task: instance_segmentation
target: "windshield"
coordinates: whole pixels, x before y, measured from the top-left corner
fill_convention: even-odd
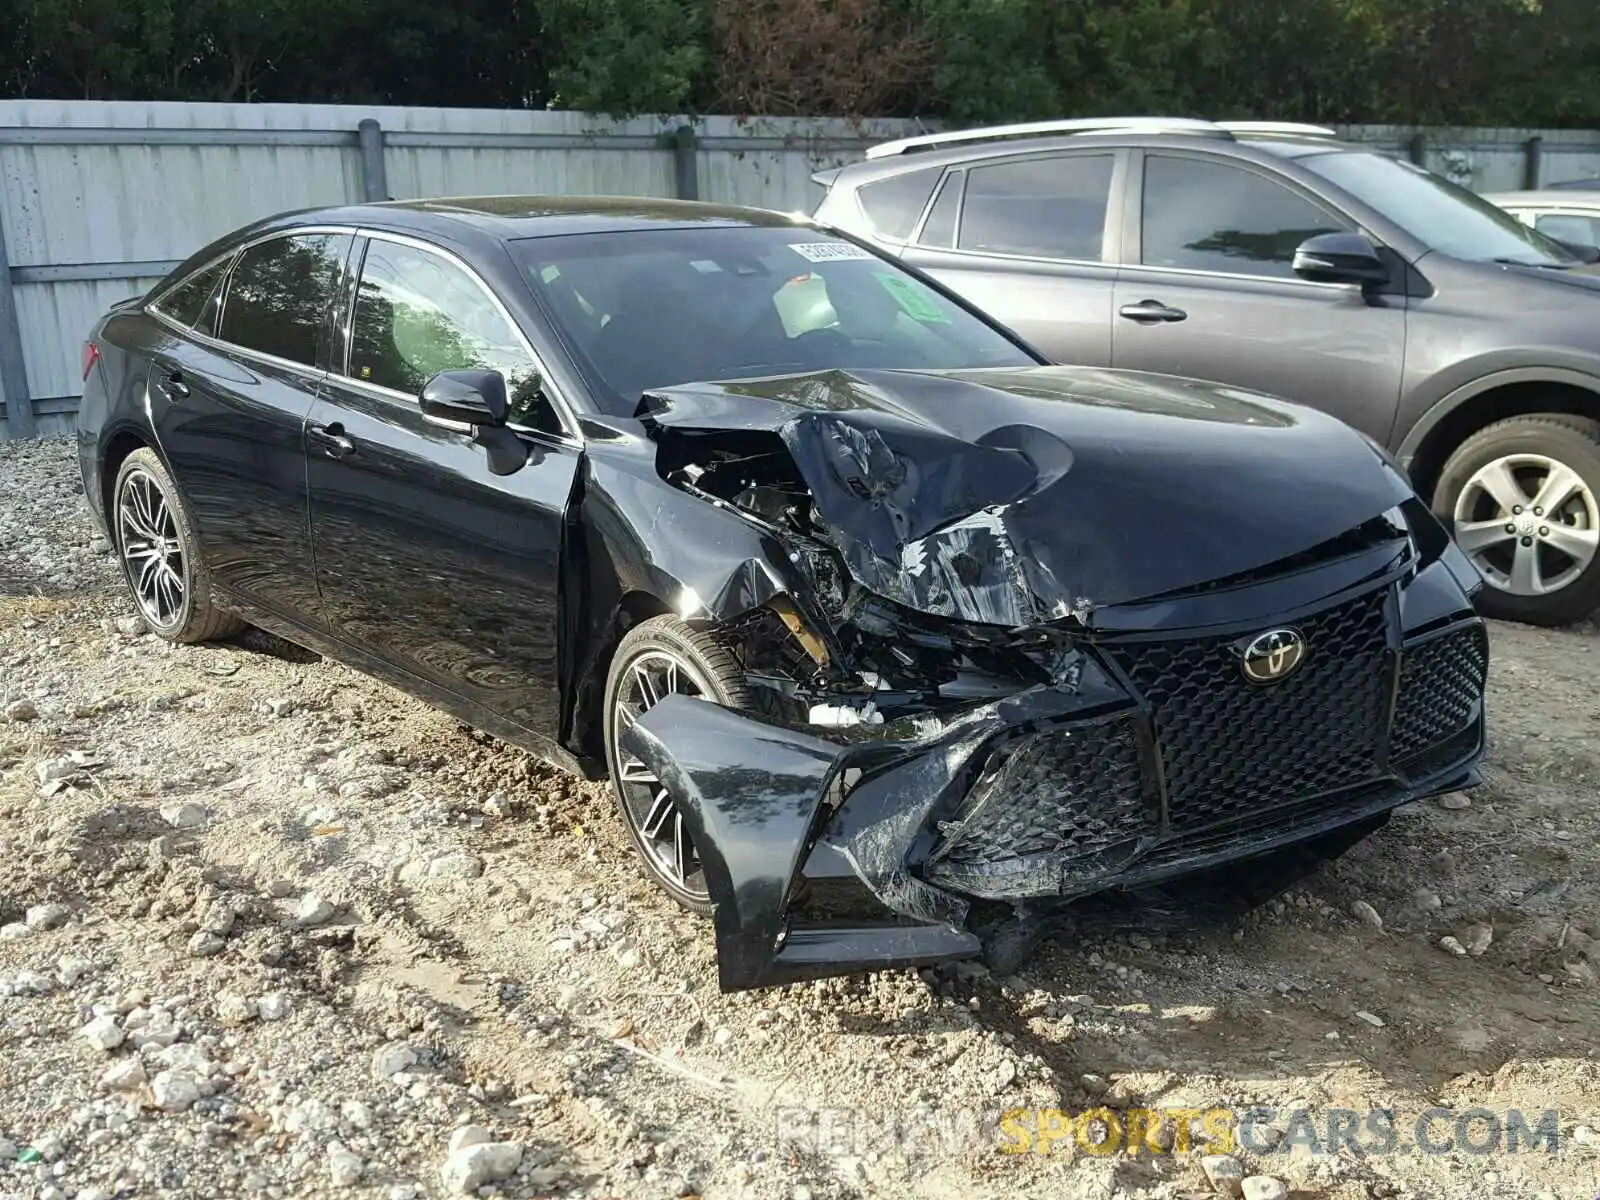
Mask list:
[[[1471,192],[1410,163],[1372,152],[1338,152],[1305,157],[1298,161],[1378,211],[1434,251],[1473,261],[1506,261],[1532,265],[1571,265],[1578,260],[1556,243]]]
[[[603,408],[616,415],[632,415],[644,390],[692,381],[736,379],[844,368],[952,369],[1033,365],[1034,360],[996,330],[883,258],[814,228],[737,226],[565,235],[515,241],[512,252],[567,343],[583,361]]]

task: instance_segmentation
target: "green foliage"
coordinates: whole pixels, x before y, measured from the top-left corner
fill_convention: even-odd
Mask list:
[[[746,96],[780,95],[823,110],[873,101],[881,112],[818,115],[914,115],[965,123],[1071,115],[1160,113],[1312,120],[1600,127],[1600,28],[1593,0],[884,0],[880,18],[863,20],[860,0],[796,0],[740,25],[738,0],[359,0],[0,0],[0,96],[375,103],[584,109],[620,114],[708,111]]]

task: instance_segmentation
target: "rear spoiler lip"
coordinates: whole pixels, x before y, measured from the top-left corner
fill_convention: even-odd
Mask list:
[[[845,168],[841,166],[817,171],[810,176],[811,181],[821,186],[826,190],[830,189]]]

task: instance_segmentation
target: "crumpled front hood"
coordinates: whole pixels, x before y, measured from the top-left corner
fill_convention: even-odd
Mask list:
[[[780,437],[812,495],[822,526],[858,584],[881,596],[934,616],[1015,627],[1088,614],[1096,608],[1163,595],[1265,567],[1320,545],[1393,508],[1412,494],[1407,483],[1352,430],[1324,414],[1250,393],[1169,377],[1074,366],[958,372],[841,371],[736,382],[686,384],[646,394],[639,416],[659,439],[662,428],[688,434],[771,432]]]

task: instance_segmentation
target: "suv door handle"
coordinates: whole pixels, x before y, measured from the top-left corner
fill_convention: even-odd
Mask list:
[[[169,401],[176,401],[187,399],[191,394],[191,389],[185,380],[181,370],[173,369],[163,374],[158,384],[158,388]]]
[[[320,447],[325,456],[335,459],[339,459],[354,455],[356,446],[352,439],[345,435],[342,425],[335,423],[327,426],[316,424],[308,425],[306,431],[307,437],[310,442]]]
[[[1142,323],[1170,323],[1184,321],[1187,317],[1187,312],[1152,299],[1147,299],[1137,303],[1120,306],[1119,316]]]

